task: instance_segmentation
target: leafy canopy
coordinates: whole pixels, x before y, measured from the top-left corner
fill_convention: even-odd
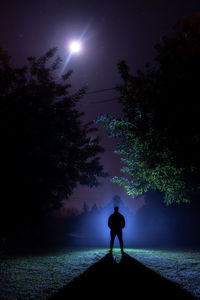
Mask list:
[[[68,81],[72,72],[65,73],[61,79],[58,75],[61,60],[55,57],[56,49],[52,49],[40,58],[28,57],[28,64],[22,68],[12,68],[10,62],[10,58],[6,52],[0,49],[0,137],[1,141],[0,154],[0,167],[1,212],[0,218],[3,225],[8,227],[11,220],[17,222],[37,213],[59,208],[62,204],[62,200],[68,198],[78,183],[92,187],[99,184],[98,177],[104,177],[108,174],[103,172],[103,167],[100,163],[98,155],[105,150],[100,146],[98,137],[91,139],[91,132],[96,130],[90,122],[84,125],[81,120],[83,114],[78,111],[76,107],[77,102],[85,95],[84,87],[71,95],[69,91],[71,86]]]
[[[118,64],[123,84],[116,88],[120,93],[119,101],[123,104],[123,115],[120,119],[109,115],[101,115],[96,122],[101,122],[107,130],[110,137],[117,138],[118,142],[116,153],[120,155],[123,166],[121,170],[126,176],[113,178],[113,182],[120,184],[124,187],[128,195],[133,196],[140,195],[150,190],[158,190],[164,194],[164,201],[168,204],[175,202],[188,202],[192,191],[199,190],[200,166],[200,128],[199,124],[200,108],[200,92],[199,88],[200,82],[199,72],[200,68],[200,14],[196,14],[193,20],[181,20],[174,27],[174,37],[163,37],[162,43],[155,46],[156,52],[154,67],[147,65],[145,71],[138,71],[135,75],[131,75],[128,65],[123,61]]]

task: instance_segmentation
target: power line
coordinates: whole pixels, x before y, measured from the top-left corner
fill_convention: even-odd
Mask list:
[[[106,100],[92,101],[85,103],[79,103],[82,104],[86,105],[89,104],[97,104],[109,102],[115,101],[117,100],[116,96],[115,98],[107,99]],[[116,87],[111,87],[113,88],[106,88],[93,91],[85,93],[85,95],[94,94],[100,93],[113,90],[116,90]]]
[[[96,104],[110,102],[118,100],[116,98],[112,98],[110,99],[103,100],[92,102],[87,103],[89,104]]]
[[[96,101],[91,102],[93,101],[87,102],[83,103],[85,102],[80,102],[81,106],[82,104],[85,105],[94,104],[98,104],[110,102],[115,101],[118,99],[116,98],[110,98],[112,99],[108,99]]]
[[[112,88],[108,88],[97,90],[90,92],[85,93],[85,95],[92,94],[100,93],[103,92],[112,90],[116,90],[116,88],[114,87]]]

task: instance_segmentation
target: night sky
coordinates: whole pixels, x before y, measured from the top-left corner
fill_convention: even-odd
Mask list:
[[[172,34],[172,26],[179,18],[192,18],[195,12],[200,11],[200,0],[146,1],[142,0],[122,1],[93,1],[85,0],[81,1],[53,0],[25,0],[15,1],[8,0],[0,2],[0,23],[1,29],[0,44],[11,55],[13,65],[20,66],[26,63],[26,57],[33,55],[40,56],[53,47],[58,47],[58,53],[65,63],[68,54],[67,45],[70,39],[78,38],[85,30],[84,41],[84,50],[79,54],[73,56],[67,67],[74,70],[71,79],[73,90],[88,85],[88,92],[115,87],[120,81],[117,69],[117,63],[122,59],[127,61],[133,73],[139,68],[143,68],[147,62],[151,62],[154,56],[154,45],[160,41],[162,36]],[[66,204],[66,208],[74,208],[81,210],[84,200],[90,208],[95,202],[98,206],[103,206],[109,202],[114,194],[119,194],[127,206],[134,211],[144,203],[142,199],[135,201],[124,194],[123,189],[111,183],[108,178],[100,181],[104,184],[98,188],[78,187]],[[87,94],[77,108],[85,112],[84,121],[93,120],[101,113],[121,114],[121,106],[114,100],[117,96],[116,92],[111,90],[103,93]],[[102,138],[102,143],[106,150],[102,157],[102,162],[110,175],[119,175],[120,163],[119,157],[113,154],[114,141],[107,139],[105,132],[101,129],[99,133]]]

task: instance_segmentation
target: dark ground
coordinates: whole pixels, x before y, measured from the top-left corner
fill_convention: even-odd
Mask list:
[[[96,263],[89,268],[82,274],[76,278],[63,288],[49,300],[65,299],[69,299],[69,296],[79,299],[81,298],[86,299],[93,299],[101,297],[104,299],[110,299],[116,297],[125,299],[157,299],[161,300],[170,299],[178,299],[182,300],[189,299],[197,299],[185,290],[179,288],[176,284],[162,277],[153,271],[149,269],[127,254],[125,252],[118,264],[110,253],[106,255]]]

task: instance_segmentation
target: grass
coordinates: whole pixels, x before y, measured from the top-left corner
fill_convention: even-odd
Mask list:
[[[22,300],[29,299],[46,299],[83,272],[94,263],[107,254],[108,249],[78,249],[72,250],[67,249],[60,251],[44,255],[5,256],[0,258],[0,299],[3,300],[7,299],[11,300],[18,299]],[[132,249],[128,248],[125,252],[159,274],[177,283],[182,287],[193,293],[200,300],[200,252],[196,251],[153,250],[141,249]],[[121,255],[119,250],[115,249],[113,254],[117,262],[120,260]]]
[[[127,253],[142,263],[147,267],[153,270],[164,277],[168,279],[177,283],[178,285],[192,293],[196,298],[200,299],[200,251],[186,251],[176,250],[178,251],[170,250],[161,250],[131,249],[127,249]]]

